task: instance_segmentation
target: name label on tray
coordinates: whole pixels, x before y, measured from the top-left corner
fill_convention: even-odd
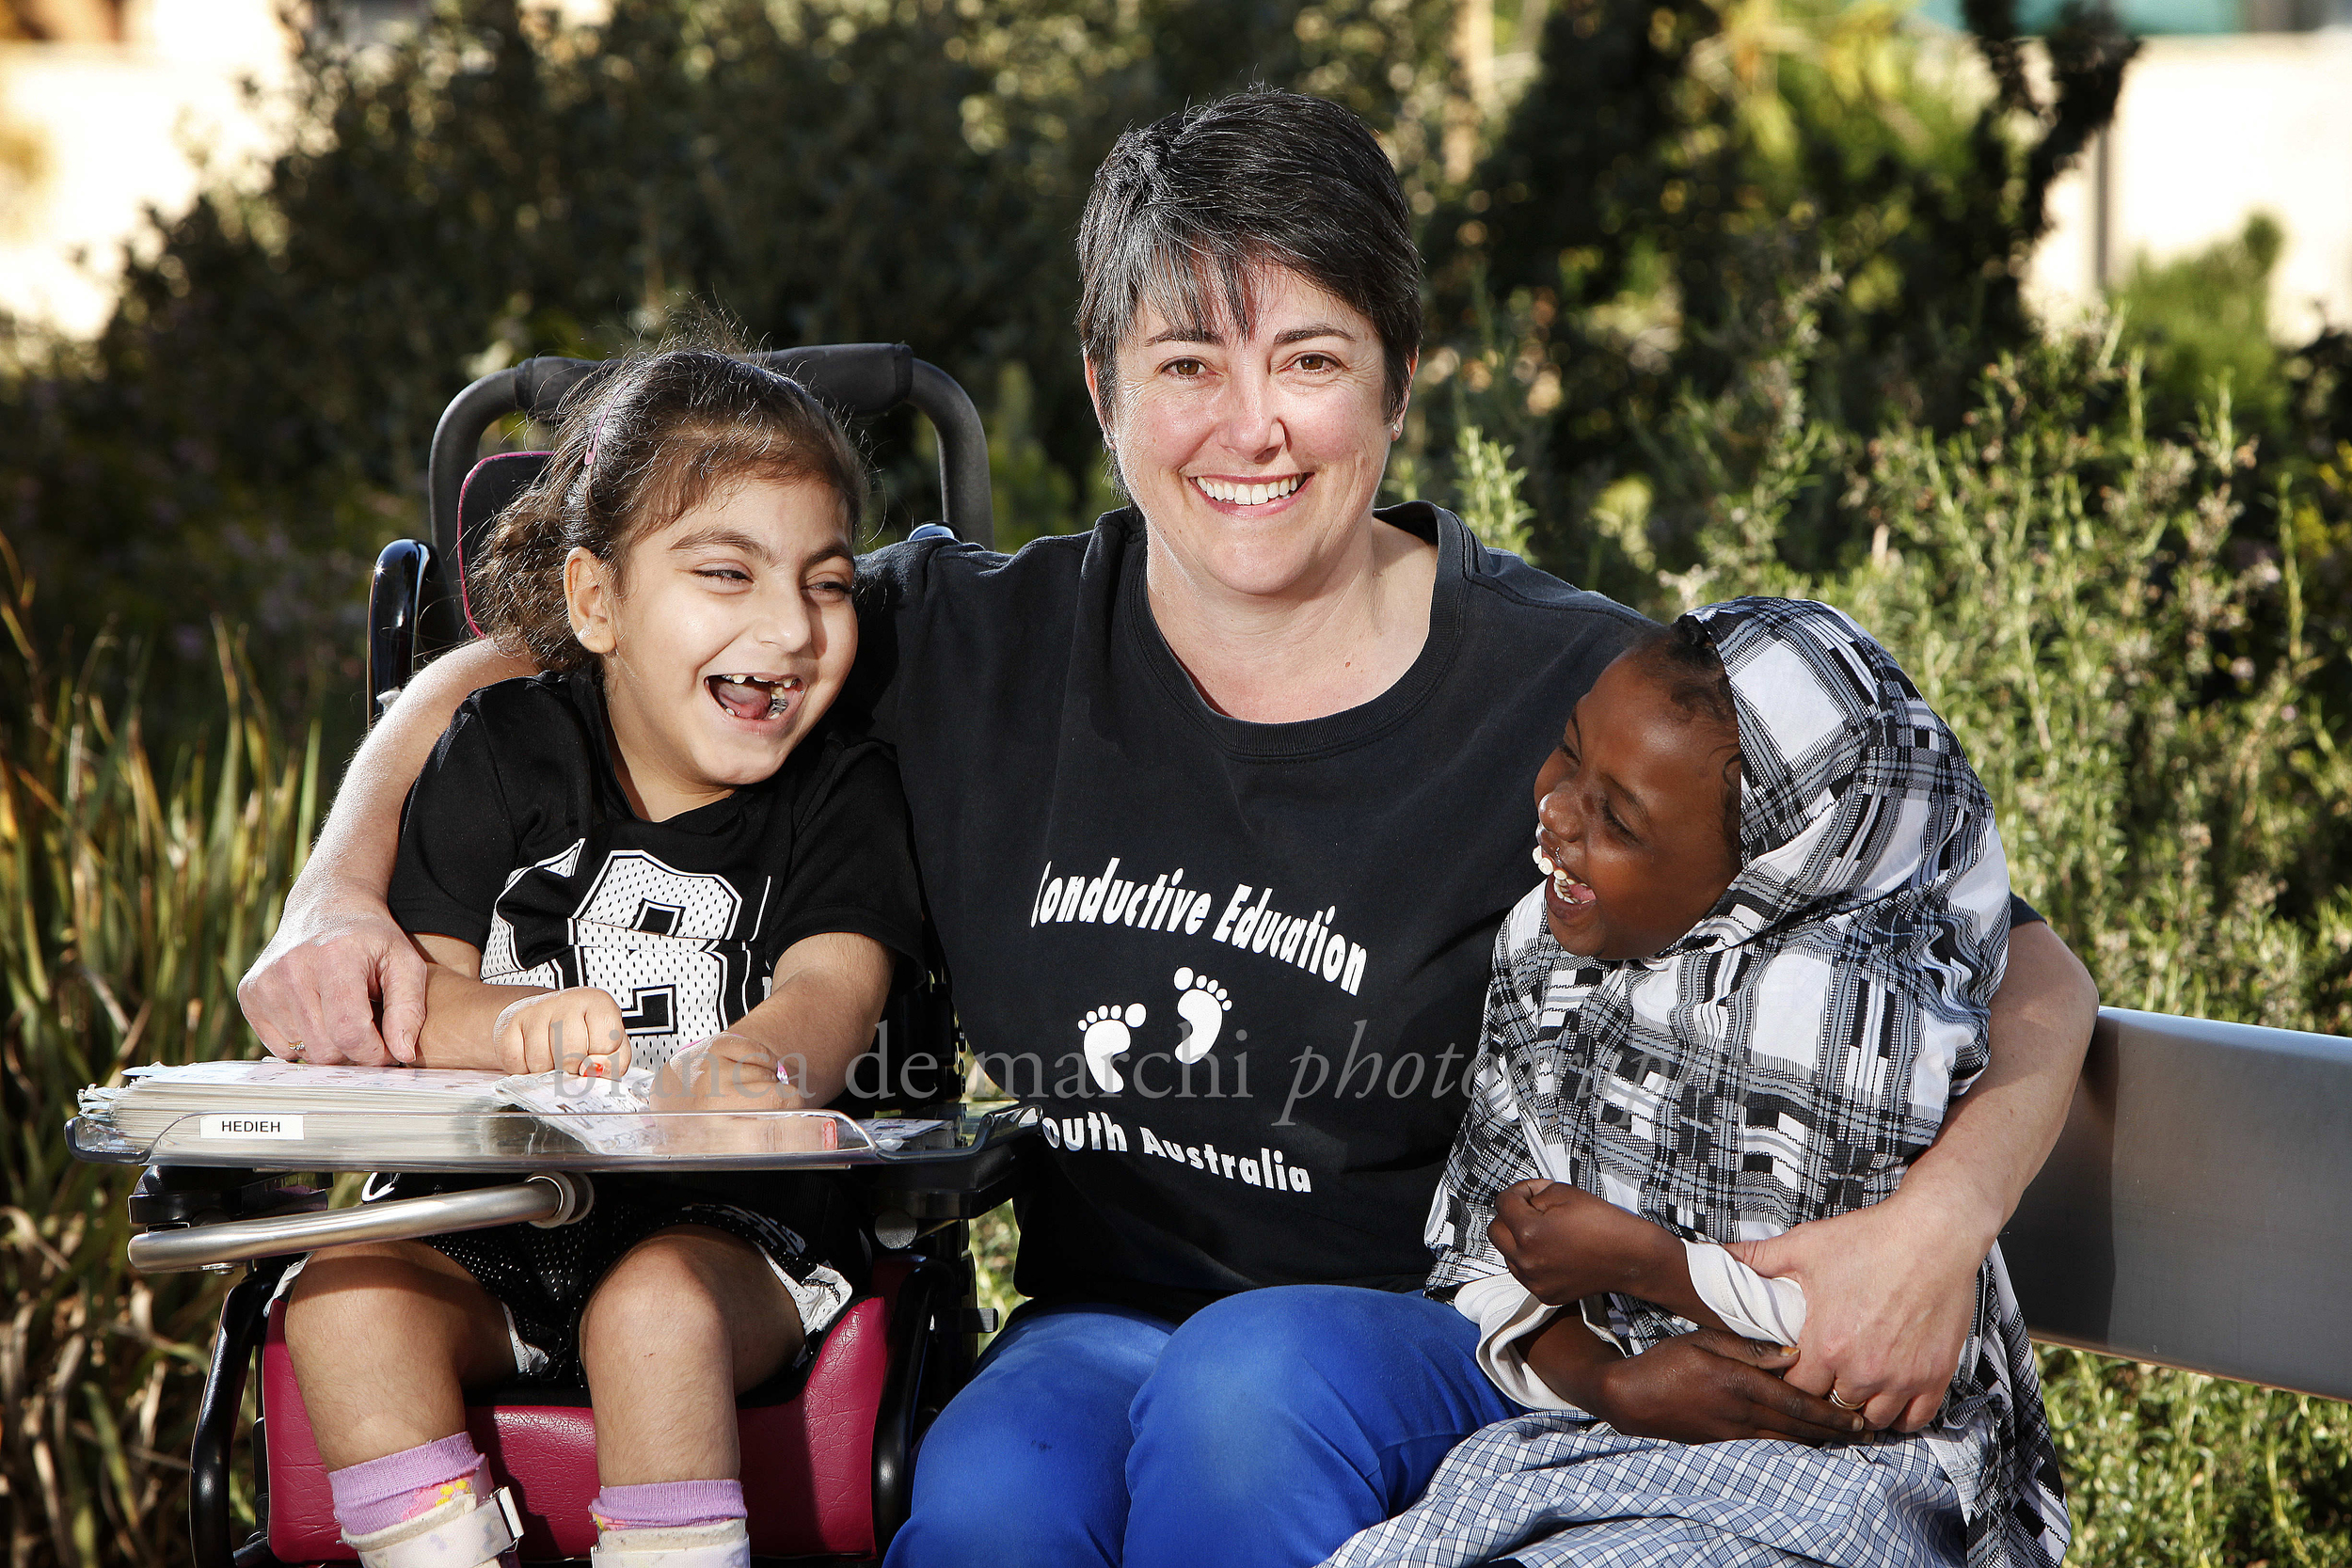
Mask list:
[[[246,1140],[301,1140],[303,1136],[303,1117],[299,1115],[257,1116],[248,1115],[213,1114],[202,1116],[199,1135],[205,1139],[221,1138]]]

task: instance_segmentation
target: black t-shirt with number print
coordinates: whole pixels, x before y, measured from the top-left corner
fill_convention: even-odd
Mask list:
[[[504,681],[473,693],[460,706],[411,790],[388,900],[392,917],[409,933],[449,935],[482,949],[482,978],[552,988],[598,986],[621,1004],[636,1064],[657,1066],[676,1050],[731,1025],[768,995],[775,962],[796,941],[827,931],[866,935],[904,957],[921,955],[920,903],[898,775],[883,749],[820,722],[770,779],[658,823],[636,816],[611,765],[602,692],[593,673]]]
[[[1483,546],[1450,514],[1415,502],[1379,515],[1439,548],[1426,646],[1391,689],[1361,706],[1303,723],[1256,724],[1220,716],[1204,703],[1160,636],[1146,601],[1143,527],[1132,510],[1109,514],[1087,535],[1041,539],[1010,559],[945,539],[891,546],[861,562],[861,657],[844,713],[897,745],[929,897],[965,1033],[1000,1085],[1045,1109],[1053,1149],[1041,1189],[1024,1206],[1017,1287],[1033,1296],[1121,1301],[1175,1318],[1238,1289],[1298,1281],[1415,1289],[1429,1270],[1422,1222],[1458,1123],[1498,918],[1534,880],[1533,780],[1577,699],[1647,621]]]

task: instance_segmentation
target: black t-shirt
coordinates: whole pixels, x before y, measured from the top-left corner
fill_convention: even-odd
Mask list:
[[[505,681],[475,692],[461,705],[408,797],[388,902],[394,919],[410,933],[448,935],[483,950],[482,978],[557,988],[598,986],[621,1004],[636,1064],[657,1066],[677,1049],[730,1026],[768,995],[776,960],[798,940],[826,932],[861,933],[911,958],[922,953],[919,899],[901,787],[885,750],[820,724],[768,780],[659,823],[635,816],[611,764],[601,690],[591,673]]]
[[[1613,657],[1651,624],[1632,611],[1482,546],[1453,515],[1416,502],[1379,515],[1439,549],[1427,641],[1409,671],[1371,703],[1311,721],[1262,725],[1220,716],[1204,703],[1162,639],[1147,604],[1143,526],[1131,510],[1107,515],[1089,535],[1042,538],[1009,559],[946,540],[895,546],[863,561],[858,690],[842,705],[897,746],[930,903],[968,1038],[1000,1085],[1045,1109],[1053,1151],[1041,1187],[1024,1208],[1017,1287],[1034,1296],[1123,1301],[1175,1317],[1239,1289],[1295,1281],[1415,1289],[1429,1270],[1422,1225],[1461,1115],[1499,916],[1534,881],[1533,780],[1575,704]]]

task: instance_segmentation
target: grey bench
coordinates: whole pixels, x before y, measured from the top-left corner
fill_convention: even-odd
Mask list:
[[[2037,1339],[2335,1399],[2352,1399],[2352,1039],[2109,1008],[2102,1011],[2065,1131],[2001,1240],[2025,1316]]]

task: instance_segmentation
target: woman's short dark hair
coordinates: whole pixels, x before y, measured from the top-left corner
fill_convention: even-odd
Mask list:
[[[469,604],[477,621],[504,652],[531,657],[547,670],[586,667],[594,658],[573,635],[563,583],[564,561],[579,546],[619,572],[633,542],[668,525],[724,487],[747,479],[821,483],[839,496],[852,538],[864,514],[867,483],[863,463],[834,415],[798,382],[714,348],[674,347],[632,354],[581,385],[559,410],[559,436],[543,474],[496,519],[482,555],[468,571]]]
[[[1391,164],[1365,122],[1342,106],[1305,95],[1260,88],[1195,106],[1123,135],[1096,173],[1077,236],[1083,285],[1078,322],[1084,354],[1102,377],[1114,369],[1119,343],[1146,302],[1188,332],[1226,324],[1245,337],[1252,328],[1251,276],[1269,267],[1287,267],[1362,313],[1373,325],[1384,348],[1386,409],[1391,418],[1403,405],[1422,332],[1421,260],[1412,241],[1409,210]]]

